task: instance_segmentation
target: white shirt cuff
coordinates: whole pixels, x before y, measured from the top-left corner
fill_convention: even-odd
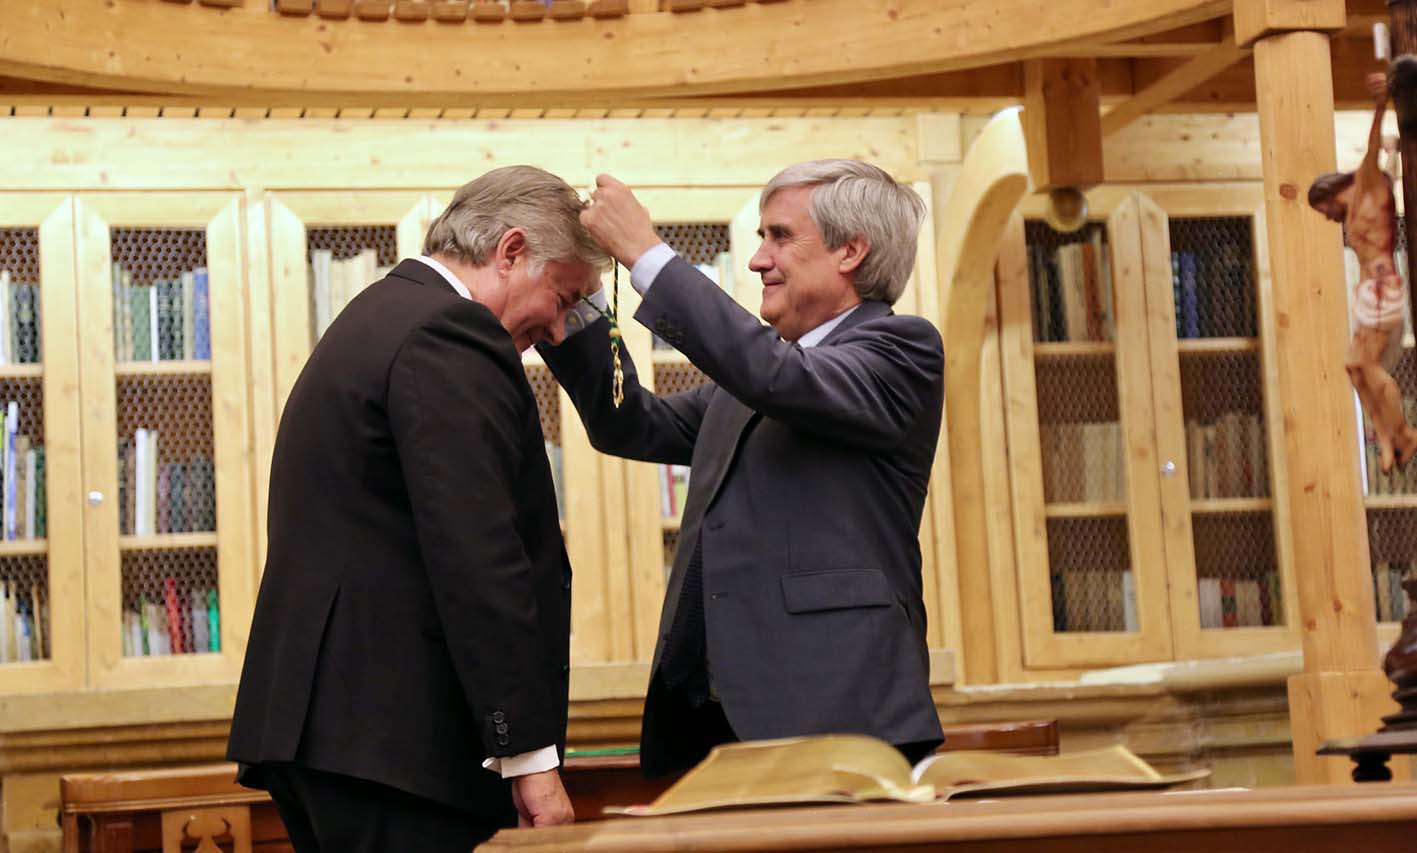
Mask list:
[[[666,244],[661,242],[644,253],[635,263],[631,270],[631,284],[639,294],[644,295],[667,263],[675,257],[675,252]]]
[[[569,309],[564,322],[564,336],[567,338],[583,330],[600,318],[603,312],[608,311],[608,301],[602,288],[589,295],[585,301],[578,301]]]
[[[555,746],[548,746],[537,750],[503,758],[492,757],[485,759],[482,765],[484,768],[500,774],[505,779],[554,769],[559,766],[559,757]]]

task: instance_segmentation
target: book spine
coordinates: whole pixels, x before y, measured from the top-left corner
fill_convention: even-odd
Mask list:
[[[200,267],[193,271],[194,281],[193,303],[194,343],[194,359],[199,360],[211,360],[211,354],[208,279],[208,270],[204,267]]]
[[[180,654],[184,652],[181,612],[178,601],[175,578],[169,576],[164,579],[163,584],[164,601],[168,631],[167,632],[171,653]]]
[[[216,652],[221,651],[220,634],[220,622],[217,592],[214,588],[209,588],[207,592],[207,611],[208,623],[209,651]]]

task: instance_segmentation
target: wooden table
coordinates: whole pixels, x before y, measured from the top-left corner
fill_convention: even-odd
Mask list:
[[[624,818],[589,824],[531,830],[505,830],[477,849],[479,853],[559,853],[566,851],[613,851],[619,853],[678,851],[947,851],[951,853],[1195,853],[1409,853],[1417,848],[1417,784],[1371,784],[1367,785],[1080,795],[988,800],[962,800],[924,805],[853,805],[727,811],[659,818]]]
[[[284,827],[268,794],[236,785],[234,763],[188,767],[68,774],[61,781],[61,818],[66,853],[142,853],[193,845],[203,837],[213,838],[237,852],[281,853],[290,850]],[[659,795],[674,779],[645,780],[639,771],[638,754],[569,754],[561,777],[580,821],[599,820],[604,806],[649,802]],[[1058,746],[1058,724],[1048,721],[946,725],[946,750],[986,749],[1031,754],[1056,754]]]

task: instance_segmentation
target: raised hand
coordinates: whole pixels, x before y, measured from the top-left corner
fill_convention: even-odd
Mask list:
[[[600,246],[626,267],[631,267],[642,254],[660,241],[655,231],[649,213],[639,202],[627,186],[608,174],[600,174],[596,180],[596,186],[586,207],[580,214],[581,222]]]

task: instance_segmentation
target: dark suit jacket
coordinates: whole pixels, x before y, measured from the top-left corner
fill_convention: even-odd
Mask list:
[[[943,736],[930,692],[918,533],[941,422],[944,354],[938,331],[924,318],[894,315],[884,302],[864,302],[816,348],[787,343],[678,257],[659,274],[635,316],[707,374],[713,384],[659,398],[640,386],[633,364],[625,360],[625,402],[617,411],[611,404],[607,328],[604,319],[542,354],[577,406],[596,449],[629,458],[693,466],[679,542],[663,608],[654,672],[670,632],[693,542],[702,536],[706,635],[713,685],[733,730],[744,740],[832,732],[864,732],[897,744],[939,742]],[[664,718],[653,676],[642,729],[642,764],[653,773],[675,732],[675,720]]]
[[[491,311],[456,294],[436,271],[417,261],[406,260],[349,303],[316,346],[285,406],[274,449],[269,505],[268,556],[254,614],[228,748],[228,758],[247,764],[287,761],[382,783],[480,814],[505,811],[509,787],[481,761],[564,743],[567,706],[570,575],[536,403],[511,339]]]

